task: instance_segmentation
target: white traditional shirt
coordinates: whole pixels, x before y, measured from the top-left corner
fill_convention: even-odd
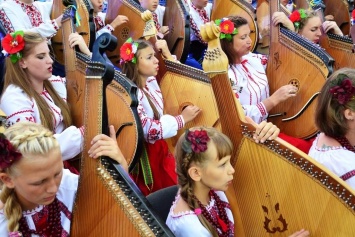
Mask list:
[[[318,162],[326,167],[331,171],[338,176],[342,178],[344,177],[345,182],[347,182],[351,187],[355,189],[355,153],[341,146],[332,146],[322,147],[322,144],[318,144],[319,134],[313,142],[313,144],[309,151],[308,155],[310,156]]]
[[[61,236],[69,236],[70,232],[70,226],[73,207],[75,196],[77,191],[78,183],[78,175],[73,174],[67,169],[63,169],[63,174],[62,178],[57,194],[57,198],[60,202],[61,218],[61,223],[63,228],[66,233]],[[41,215],[40,213],[44,211],[48,206],[39,205],[39,206],[32,210],[22,212],[24,216],[27,221],[29,228],[35,230],[35,223]],[[4,215],[3,210],[0,210],[0,236],[9,236],[9,233],[7,227],[8,222]],[[32,237],[37,237],[38,235],[31,234]]]
[[[165,14],[165,8],[164,6],[158,5],[156,10],[153,12],[157,14],[157,19],[160,25],[163,26],[164,12]]]
[[[41,121],[38,107],[34,99],[29,97],[22,89],[14,85],[9,85],[6,89],[1,97],[0,104],[0,108],[7,116],[5,126],[8,127],[17,122],[23,121],[27,121],[41,124]],[[81,152],[83,139],[83,127],[79,128],[72,126],[64,129],[63,119],[60,108],[55,104],[48,92],[44,89],[41,96],[48,104],[51,109],[54,116],[55,136],[60,145],[63,160],[71,159]],[[61,98],[66,101],[67,93],[65,85],[66,81],[65,79],[58,76],[53,76],[48,80],[50,80],[54,88]]]
[[[140,117],[143,129],[145,140],[150,143],[154,144],[156,140],[165,139],[172,137],[176,135],[178,130],[184,127],[184,120],[182,115],[174,116],[167,114],[163,115],[163,99],[161,91],[155,77],[149,77],[146,82],[146,85],[143,90],[139,89],[138,92],[138,97],[139,101],[138,108],[139,117]],[[155,119],[153,110],[148,100],[146,95],[148,95],[150,100],[154,105],[160,115],[160,119]]]
[[[199,12],[198,12],[193,8],[191,4],[192,4],[191,1],[188,1],[189,7],[191,29],[190,36],[190,41],[200,40],[200,27],[206,23],[202,17],[201,17]],[[206,7],[203,9],[207,12],[206,13],[208,19],[207,22],[209,22],[211,18],[212,7],[212,3],[207,3]],[[199,35],[198,37],[196,34],[196,33]]]
[[[55,20],[51,20],[50,18],[53,2],[42,2],[36,1],[31,4],[27,4],[23,3],[18,0],[6,0],[1,4],[0,9],[0,22],[4,27],[8,34],[9,33],[20,30],[33,32],[38,33],[43,37],[50,38],[54,36],[57,32],[59,28]]]
[[[210,237],[211,233],[203,226],[194,211],[189,211],[178,213],[173,213],[176,206],[177,201],[181,198],[180,195],[178,195],[171,208],[166,221],[167,225],[176,237]],[[206,207],[207,211],[212,212],[216,207],[215,201],[212,196],[210,203]],[[220,191],[216,191],[216,194],[220,197],[221,201],[228,203],[228,200],[224,192]],[[228,217],[231,222],[234,223],[233,215],[229,208],[225,208]]]
[[[259,54],[250,53],[242,57],[242,63],[238,64],[229,65],[228,73],[233,91],[239,100],[243,108],[246,115],[251,118],[257,123],[259,123],[267,119],[268,113],[265,106],[262,101],[269,97],[269,86],[268,81],[265,70],[267,64],[267,60],[266,56]]]
[[[114,30],[114,28],[109,24],[105,24],[106,13],[100,12],[98,12],[96,16],[95,15],[94,19],[96,34],[96,40],[101,34],[105,33],[109,33],[111,34]]]

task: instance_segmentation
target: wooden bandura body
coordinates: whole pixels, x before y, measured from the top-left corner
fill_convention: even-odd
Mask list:
[[[189,11],[186,7],[182,1],[185,0],[166,0],[166,7],[163,22],[163,26],[169,26],[170,31],[164,38],[167,42],[169,48],[172,54],[177,56],[178,61],[185,62],[188,54],[190,42],[190,32]]]
[[[297,34],[279,26],[271,26],[271,39],[269,59],[267,67],[267,75],[270,87],[270,95],[282,86],[289,84],[295,85],[298,89],[296,96],[278,104],[269,113],[269,120],[279,127],[283,133],[294,137],[305,138],[313,136],[318,131],[312,119],[318,93],[324,82],[332,70],[333,59],[323,50],[318,46],[303,38]],[[269,3],[271,8],[270,12],[279,11],[279,0],[273,0]]]
[[[143,143],[143,132],[137,110],[138,102],[136,96],[137,87],[120,72],[115,71],[112,82],[107,87],[107,97],[108,119],[109,125],[115,125],[117,141],[120,147],[125,147],[122,152],[127,161],[130,169],[135,165],[140,155]],[[85,88],[86,80],[85,80],[87,65],[90,60],[86,55],[76,51],[69,46],[69,42],[65,40],[64,49],[65,49],[67,89],[68,97],[68,102],[70,105],[73,122],[78,128],[84,124],[84,116]],[[63,26],[63,36],[66,37],[73,31],[74,26],[72,22],[72,13],[69,12],[74,9],[67,9],[63,17],[62,28]]]
[[[244,1],[232,0],[214,0],[213,3],[212,13],[211,16],[211,20],[222,19],[220,18],[226,17],[230,15],[237,15],[243,17],[248,21],[250,29],[251,30],[250,37],[252,40],[252,47],[251,51],[253,51],[256,47],[258,43],[259,32],[258,29],[256,21],[256,13],[254,8],[248,3]]]
[[[355,202],[354,191],[344,182],[304,153],[291,145],[278,138],[274,141],[268,141],[264,144],[257,144],[253,140],[254,127],[244,121],[244,114],[238,101],[230,88],[227,71],[228,61],[220,46],[219,39],[219,28],[208,23],[201,30],[203,37],[209,44],[206,55],[211,55],[211,60],[205,59],[203,63],[204,70],[209,75],[219,111],[222,131],[231,138],[234,146],[234,151],[232,155],[232,165],[235,170],[233,182],[226,193],[232,209],[235,225],[235,236],[247,237],[252,236],[264,237],[269,236],[277,236],[286,237],[303,228],[309,230],[312,236],[322,236],[326,237],[339,236],[353,236],[355,232]]]
[[[91,139],[96,135],[104,132],[105,128],[108,123],[107,116],[107,99],[106,94],[108,91],[105,87],[111,84],[114,76],[114,71],[112,67],[104,64],[104,60],[99,60],[95,62],[89,62],[87,72],[85,87],[85,142],[77,195],[74,207],[71,231],[71,236],[130,236],[134,237],[143,236],[173,236],[168,227],[151,210],[151,206],[125,171],[115,162],[108,158],[102,157],[95,159],[90,158],[87,153],[91,145]],[[99,39],[108,35],[99,36]],[[125,146],[120,148],[124,150]]]

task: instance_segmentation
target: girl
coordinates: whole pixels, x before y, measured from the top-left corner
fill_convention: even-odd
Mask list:
[[[163,20],[165,12],[165,7],[161,5],[159,5],[159,1],[157,0],[139,0],[140,5],[145,9],[146,9],[152,12],[153,18],[158,34],[159,38],[163,39],[162,38],[169,33],[169,26],[163,26]]]
[[[221,32],[225,34],[225,38],[221,39],[221,46],[228,58],[229,62],[228,73],[233,91],[243,107],[245,114],[257,123],[266,120],[268,116],[268,112],[279,103],[296,96],[297,88],[289,84],[281,87],[271,95],[269,95],[269,86],[265,71],[267,59],[264,55],[256,54],[250,52],[251,47],[250,30],[248,23],[245,18],[234,16],[230,16],[221,20],[217,21],[221,29]],[[278,136],[285,140],[307,153],[312,144],[301,139],[289,137],[283,133]],[[226,25],[231,26],[228,32],[223,29]]]
[[[1,149],[0,158],[0,179],[3,184],[0,195],[0,236],[8,236],[13,237],[22,236],[26,237],[33,236],[69,236],[72,211],[73,205],[78,183],[78,176],[63,168],[63,164],[59,144],[51,132],[41,125],[28,122],[20,122],[7,129],[4,134],[0,134],[0,145]],[[119,162],[125,161],[116,144],[114,129],[111,128],[111,137],[100,135],[96,136],[92,142],[94,144],[89,151],[94,158],[98,156],[97,150],[102,150],[104,155],[109,155]],[[110,151],[105,148],[107,144],[113,144]],[[115,149],[116,153],[110,152]]]
[[[142,124],[145,141],[145,150],[138,166],[134,173],[132,174],[143,194],[147,195],[151,192],[176,184],[175,160],[173,156],[169,151],[168,146],[164,139],[177,135],[177,130],[183,128],[186,123],[194,119],[201,111],[199,107],[195,106],[187,106],[180,115],[176,116],[163,114],[163,100],[160,89],[155,77],[159,69],[157,59],[152,45],[147,41],[142,40],[134,41],[130,39],[120,48],[120,55],[123,62],[122,72],[137,85],[139,102],[138,107],[138,111]],[[164,57],[170,60],[173,60],[165,40],[158,40],[156,44],[156,48],[161,51]]]
[[[180,188],[179,192],[167,218],[166,223],[172,231],[178,237],[187,237],[198,236],[202,237],[217,236],[234,236],[234,221],[225,192],[233,179],[234,169],[230,162],[233,146],[228,137],[213,128],[201,128],[192,128],[179,138],[175,151],[179,186]],[[308,236],[308,231],[302,230],[291,236]]]
[[[309,153],[310,156],[328,168],[345,181],[352,187],[355,188],[355,163],[354,159],[355,133],[354,134],[355,126],[355,69],[343,68],[333,73],[325,83],[321,90],[317,105],[315,116],[315,121],[318,128],[321,132],[314,141]]]
[[[0,108],[7,115],[6,122],[6,127],[9,127],[18,122],[23,121],[28,121],[41,124],[55,133],[61,149],[63,160],[67,160],[75,156],[80,153],[84,129],[83,127],[78,128],[71,125],[71,120],[69,108],[66,102],[66,93],[65,78],[52,75],[52,65],[53,61],[50,56],[49,50],[46,39],[37,33],[27,32],[15,32],[6,36],[3,40],[2,45],[9,56],[6,60],[6,69],[4,89],[0,102]],[[82,48],[83,42],[74,38],[70,44],[73,47],[77,45]]]

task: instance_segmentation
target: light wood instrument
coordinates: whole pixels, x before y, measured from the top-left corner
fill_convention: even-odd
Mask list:
[[[105,64],[105,60],[101,57],[97,49],[102,48],[95,43],[93,49],[93,61],[88,62],[85,89],[85,136],[84,149],[79,180],[79,185],[74,207],[71,231],[71,236],[130,236],[134,237],[143,236],[149,237],[158,236],[173,236],[170,230],[160,218],[151,210],[151,206],[131,179],[127,172],[116,162],[106,157],[101,157],[97,159],[90,158],[87,153],[91,146],[91,140],[96,134],[105,133],[105,128],[108,123],[108,106],[106,103],[109,99],[106,94],[109,91],[105,88],[111,84],[115,74],[112,66]],[[101,45],[110,45],[109,34],[102,34],[98,39],[107,42]],[[121,147],[122,151],[127,147]],[[135,146],[135,144],[130,144],[130,146]]]
[[[303,138],[311,137],[317,133],[317,129],[313,120],[313,115],[317,97],[324,82],[333,69],[332,65],[334,61],[330,55],[328,54],[317,45],[305,39],[298,34],[290,31],[280,26],[275,26],[271,25],[271,44],[268,64],[266,70],[270,88],[270,95],[283,85],[292,84],[298,88],[296,96],[278,104],[269,113],[269,120],[279,127],[283,133],[294,137]],[[278,0],[273,0],[269,2],[271,15],[276,11],[280,11]]]
[[[210,78],[218,109],[223,133],[230,137],[234,146],[234,151],[232,155],[232,164],[235,170],[233,182],[226,193],[233,213],[235,226],[235,236],[247,237],[252,236],[264,237],[269,236],[275,236],[286,237],[303,228],[309,230],[312,236],[322,236],[326,237],[339,236],[353,236],[355,232],[355,192],[343,181],[310,157],[296,148],[280,139],[260,144],[255,143],[252,138],[255,129],[252,125],[245,122],[243,111],[231,88],[227,72],[228,60],[221,48],[219,40],[219,28],[208,22],[201,30],[201,35],[208,44],[208,48],[203,65],[204,70]]]
[[[250,29],[251,30],[250,37],[252,40],[252,47],[251,51],[253,51],[256,47],[258,43],[259,34],[258,27],[256,21],[256,12],[254,8],[248,3],[244,1],[232,0],[214,0],[213,2],[213,6],[211,16],[211,20],[222,19],[220,18],[226,17],[232,15],[237,15],[243,17],[248,21]]]

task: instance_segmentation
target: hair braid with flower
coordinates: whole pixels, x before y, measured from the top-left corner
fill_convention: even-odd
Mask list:
[[[215,24],[220,27],[220,39],[225,39],[229,41],[232,41],[234,35],[238,34],[238,30],[234,25],[234,24],[230,19],[226,18],[221,18],[223,19],[217,19],[215,20]]]
[[[316,12],[312,10],[307,10],[300,8],[300,9],[293,11],[289,16],[289,18],[294,25],[296,32],[303,29],[304,25],[307,23],[308,19],[313,17],[317,16]]]
[[[47,154],[54,149],[59,149],[59,145],[57,141],[53,136],[52,132],[42,126],[42,125],[29,122],[19,122],[7,129],[4,134],[11,144],[22,156],[21,160],[26,159],[26,154],[39,154],[43,155]],[[17,232],[19,229],[19,221],[22,216],[22,208],[16,196],[14,189],[10,189],[5,185],[3,185],[0,194],[0,199],[4,206],[4,214],[8,222],[8,232]],[[19,175],[21,171],[17,169],[15,161],[13,163],[0,172],[6,172],[9,175]]]
[[[25,32],[21,31],[15,31],[15,32],[7,34],[2,40],[1,44],[3,48],[3,52],[2,52],[4,55],[9,57],[12,63],[15,63],[22,58],[23,54],[21,53],[25,46],[25,42],[23,37]]]

